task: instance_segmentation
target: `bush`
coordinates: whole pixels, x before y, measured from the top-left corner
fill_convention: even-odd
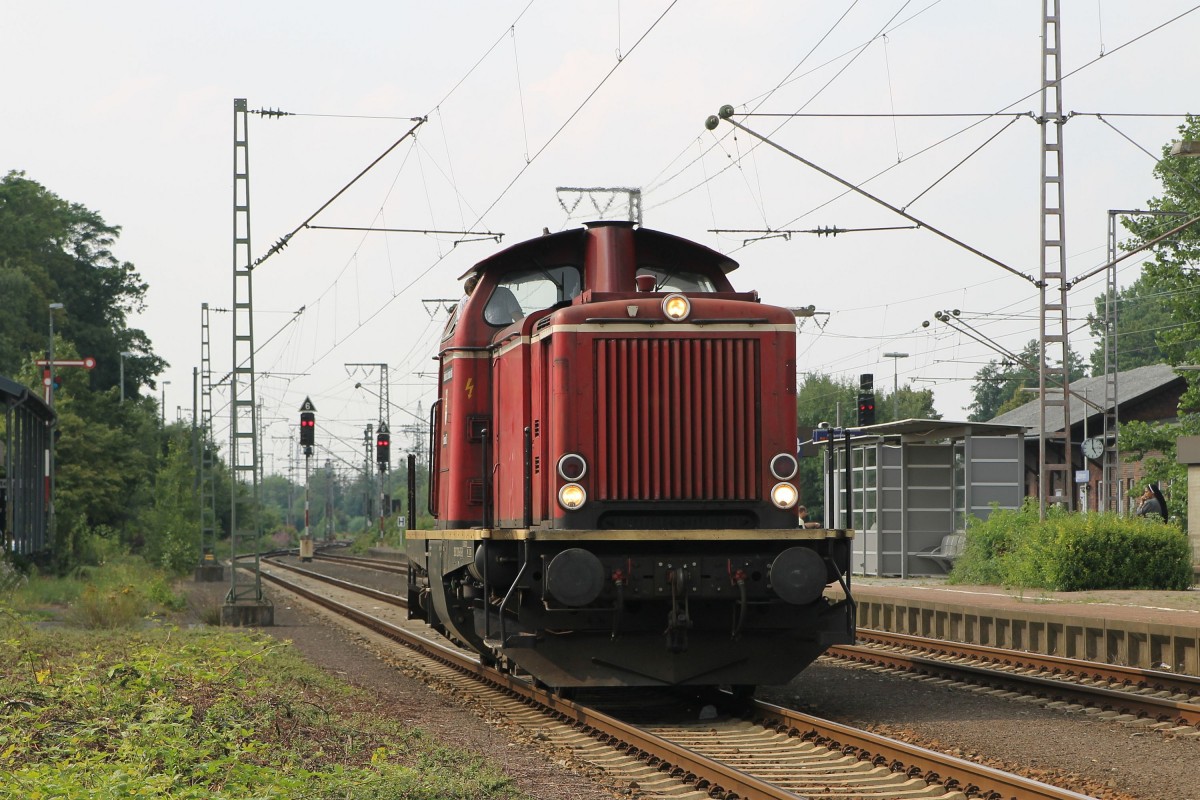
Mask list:
[[[4,557],[0,557],[0,597],[5,597],[9,595],[14,591],[27,583],[27,578],[20,572]]]
[[[99,589],[94,585],[88,585],[83,590],[78,601],[67,609],[65,620],[71,625],[91,630],[109,630],[134,627],[148,614],[149,607],[146,597],[133,586],[125,586],[107,591]]]
[[[1057,508],[1047,510],[1046,520],[1039,520],[1037,504],[1027,502],[1021,510],[994,510],[987,521],[971,520],[967,530],[967,542],[964,554],[955,565],[949,579],[953,583],[983,583],[1063,591],[1115,589],[1187,590],[1192,578],[1191,549],[1186,534],[1177,527],[1145,518],[1131,518],[1109,513],[1074,514]]]

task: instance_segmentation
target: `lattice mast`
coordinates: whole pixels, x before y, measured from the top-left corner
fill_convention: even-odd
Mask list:
[[[325,524],[325,540],[332,542],[334,538],[334,473],[332,460],[327,459],[325,463],[326,481]]]
[[[379,418],[379,427],[376,434],[385,433],[390,434],[390,396],[389,391],[388,368],[387,363],[380,363]],[[381,542],[384,536],[384,521],[390,510],[386,501],[388,494],[387,486],[389,479],[385,474],[390,466],[382,461],[378,463],[379,473],[378,477],[379,483],[379,530]]]
[[[199,490],[200,528],[200,563],[205,565],[207,557],[214,556],[217,538],[216,521],[214,435],[212,413],[212,378],[209,303],[201,303],[201,347],[199,409],[200,473]]]
[[[1103,422],[1104,451],[1102,481],[1102,497],[1105,504],[1104,509],[1119,512],[1123,511],[1122,495],[1119,484],[1120,474],[1120,453],[1118,440],[1119,416],[1118,371],[1119,373],[1117,322],[1117,301],[1118,295],[1116,258],[1118,245],[1117,238],[1117,217],[1122,212],[1109,211],[1108,223],[1108,256],[1109,268],[1106,272],[1104,335],[1105,404]]]
[[[1070,390],[1065,233],[1065,193],[1063,175],[1063,118],[1061,92],[1061,64],[1059,0],[1043,0],[1043,32],[1041,114],[1038,121],[1042,131],[1041,166],[1041,226],[1039,363],[1039,514],[1044,520],[1047,502],[1062,503],[1069,509],[1074,506],[1071,442]],[[1061,419],[1061,431],[1047,431]],[[1056,355],[1060,357],[1057,365],[1050,362]]]
[[[366,525],[366,530],[370,531],[372,520],[372,499],[374,483],[374,471],[372,467],[374,440],[374,429],[372,423],[367,423],[364,432],[364,514]]]
[[[232,552],[235,561],[240,554],[254,551],[254,569],[252,579],[236,568],[231,569],[231,582],[227,603],[250,602],[261,603],[263,599],[259,558],[257,553],[259,493],[258,439],[254,354],[250,207],[248,149],[248,112],[246,99],[234,99],[233,305],[233,364],[230,376],[230,469],[235,484],[231,496],[230,528]],[[244,497],[250,518],[244,521],[238,515],[239,497],[237,483],[244,483],[246,490]]]

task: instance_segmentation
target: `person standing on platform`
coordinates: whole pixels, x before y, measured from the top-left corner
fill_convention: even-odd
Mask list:
[[[1139,498],[1139,505],[1136,511],[1136,516],[1161,515],[1164,522],[1168,521],[1165,499],[1156,483],[1150,483],[1145,488],[1144,492]]]

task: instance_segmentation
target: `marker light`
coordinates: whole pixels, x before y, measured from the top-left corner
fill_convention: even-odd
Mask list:
[[[569,453],[562,456],[557,463],[557,469],[558,473],[564,480],[572,482],[580,480],[586,474],[587,466],[585,459],[581,455],[573,453]]]
[[[667,319],[673,321],[681,321],[687,318],[690,313],[691,307],[690,301],[684,296],[680,294],[672,294],[664,298],[662,302],[662,310]]]
[[[773,457],[770,462],[770,470],[773,476],[779,480],[788,480],[796,475],[798,468],[798,464],[796,459],[791,453],[780,453]]]

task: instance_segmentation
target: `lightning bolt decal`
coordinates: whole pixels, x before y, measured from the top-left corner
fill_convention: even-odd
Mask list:
[[[472,378],[468,378],[465,387],[466,392],[469,399],[473,396],[474,383]]]

